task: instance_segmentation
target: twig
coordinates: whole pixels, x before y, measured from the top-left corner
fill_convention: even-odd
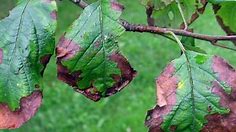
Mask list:
[[[154,26],[150,26],[142,25],[131,24],[123,20],[121,20],[121,24],[125,27],[126,31],[139,32],[145,32],[157,34],[167,34],[168,32],[172,32],[176,35],[181,36],[191,37],[202,40],[208,41],[214,44],[219,41],[231,41],[236,40],[236,35],[228,36],[216,36],[201,34],[196,33],[192,33],[192,32],[179,29],[165,28],[158,27]]]

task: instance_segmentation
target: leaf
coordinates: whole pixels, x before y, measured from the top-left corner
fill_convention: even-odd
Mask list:
[[[221,58],[217,56],[211,56],[190,51],[187,51],[187,55],[189,62],[189,66],[187,60],[184,55],[170,63],[156,81],[157,87],[157,106],[148,112],[146,120],[146,124],[149,128],[149,132],[168,131],[195,132],[202,130],[207,132],[221,130],[232,132],[233,128],[235,128],[236,112],[235,106],[236,100],[235,96],[236,90],[236,72],[230,65]]]
[[[57,47],[58,71],[58,78],[61,80],[74,87],[75,91],[83,94],[87,97],[97,102],[100,98],[112,95],[121,90],[132,80],[136,73],[125,58],[121,54],[118,47],[117,43],[117,39],[125,30],[118,20],[123,8],[121,5],[115,2],[111,2],[108,0],[100,0],[85,8],[79,19],[77,19],[66,33],[61,39]]]
[[[20,113],[24,111],[18,109],[25,109],[19,107],[24,104],[20,104],[20,100],[25,97],[32,95],[36,91],[41,90],[42,85],[41,82],[44,70],[50,58],[54,51],[55,44],[55,40],[54,35],[56,28],[56,4],[54,0],[20,0],[15,8],[11,11],[9,16],[4,19],[0,21],[0,98],[1,106],[5,108],[0,110],[0,114],[3,115],[1,119],[1,123],[8,122],[12,117],[3,114],[8,113],[14,116],[12,113],[17,113],[15,119],[19,115],[25,116],[18,119],[23,118],[22,123],[29,119],[32,115],[27,115],[27,113]],[[30,112],[35,113],[35,108],[27,108],[26,111]],[[15,126],[8,126],[12,128],[19,127],[19,124]],[[7,124],[0,124],[0,126],[7,126]],[[15,125],[15,122],[10,123]]]
[[[236,17],[236,12],[235,14],[236,6],[236,1],[234,2],[223,2],[219,4],[214,4],[213,7],[217,20],[219,24],[222,28],[227,34],[228,35],[236,35],[236,23],[235,25]],[[236,41],[233,41],[235,45],[236,45]]]
[[[146,10],[147,16],[148,24],[152,26],[166,27],[177,28],[182,28],[184,27],[183,20],[180,13],[178,6],[176,2],[172,2],[161,9],[156,9],[156,5],[152,2],[151,5],[149,2],[147,6],[147,12]],[[207,3],[205,0],[203,0],[201,2],[194,0],[180,0],[181,5],[184,15],[184,17],[189,25],[196,20],[199,16],[200,13],[201,15],[204,11]],[[154,0],[151,0],[149,1],[153,1]]]

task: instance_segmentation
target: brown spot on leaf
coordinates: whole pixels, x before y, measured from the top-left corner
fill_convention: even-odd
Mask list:
[[[112,95],[120,91],[127,85],[132,81],[136,74],[136,72],[131,66],[125,58],[120,54],[119,53],[115,53],[110,56],[110,59],[115,62],[116,62],[118,67],[121,71],[121,76],[114,76],[114,80],[116,80],[116,83],[110,88],[105,92],[105,95],[100,95],[102,94],[98,92],[95,87],[91,86],[88,88],[84,90],[80,89],[77,85],[77,82],[81,79],[80,77],[81,71],[79,71],[71,73],[70,72],[66,67],[61,64],[61,61],[59,57],[57,64],[58,64],[58,79],[63,81],[73,87],[75,91],[76,91],[84,95],[88,98],[94,101],[99,101],[103,96],[107,97]]]
[[[20,102],[20,109],[19,109],[15,111],[11,111],[9,108],[6,104],[0,104],[0,129],[14,129],[18,128],[23,124],[28,121],[28,120],[34,116],[41,104],[42,100],[42,93],[39,91],[34,91],[30,96],[22,98]]]
[[[162,132],[161,128],[160,130],[160,125],[162,124],[163,120],[163,116],[164,116],[170,112],[173,106],[176,102],[176,91],[178,83],[178,81],[176,77],[172,75],[175,73],[175,69],[173,65],[174,64],[169,64],[163,72],[156,81],[157,87],[157,106],[153,109],[148,111],[145,123],[149,128],[149,131],[152,132]]]
[[[111,2],[111,6],[113,10],[114,8],[114,10],[122,12],[124,10],[124,6],[117,2]]]
[[[208,121],[208,122],[202,130],[204,132],[235,132],[236,130],[236,83],[236,73],[232,66],[229,65],[226,61],[219,57],[215,56],[213,59],[213,63],[212,67],[214,71],[218,75],[220,80],[226,82],[230,87],[231,85],[232,90],[231,94],[227,94],[220,85],[216,82],[213,83],[212,92],[216,94],[220,97],[220,102],[221,106],[225,107],[229,109],[230,109],[230,113],[225,115],[215,114],[207,116],[206,118]]]
[[[0,47],[0,64],[2,64],[3,58],[3,51]]]
[[[71,58],[76,55],[76,54],[80,49],[80,48],[79,44],[76,43],[71,40],[68,39],[63,36],[60,40],[56,50],[57,54],[57,58],[60,58],[62,60],[67,60]]]

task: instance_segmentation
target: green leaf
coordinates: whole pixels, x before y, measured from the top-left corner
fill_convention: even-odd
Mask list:
[[[148,24],[153,26],[153,25],[161,27],[181,28],[183,27],[183,20],[180,13],[177,3],[178,2],[170,2],[164,6],[161,7],[165,7],[160,9],[159,8],[158,6],[156,10],[156,6],[160,5],[159,3],[155,4],[154,0],[149,0],[153,2],[150,2],[148,3],[147,8]],[[189,25],[196,20],[199,16],[199,14],[201,14],[204,12],[207,2],[205,1],[200,2],[195,0],[179,0],[181,4],[181,9],[182,7],[184,17],[186,21],[188,24]]]
[[[235,21],[236,23],[236,12],[235,14],[236,6],[236,1],[232,2],[223,2],[219,4],[214,4],[213,7],[217,20],[220,25],[225,32],[229,35],[236,35],[236,26]],[[233,42],[236,44],[236,41]]]
[[[132,80],[135,75],[135,72],[125,58],[120,54],[119,49],[117,43],[117,39],[125,30],[118,20],[122,12],[123,8],[119,3],[114,2],[110,2],[110,0],[100,0],[85,8],[85,9],[79,18],[77,19],[66,33],[61,39],[57,47],[58,69],[58,78],[63,81],[74,87],[76,91],[80,92],[89,98],[96,101],[105,96],[109,96],[119,91],[124,87]]]
[[[231,127],[236,125],[232,120],[235,115],[235,110],[234,106],[235,102],[234,92],[236,91],[236,87],[235,83],[236,79],[236,71],[221,58],[216,56],[211,56],[190,51],[187,51],[186,54],[175,60],[170,63],[156,81],[157,85],[157,105],[154,109],[149,111],[147,116],[146,123],[151,132],[161,131],[162,130],[167,132],[171,131],[192,132],[197,132],[203,129],[205,131],[213,131],[212,128],[217,129],[222,128],[225,130],[231,130]]]
[[[56,27],[56,5],[55,1],[47,0],[20,0],[15,8],[11,11],[9,16],[4,19],[0,21],[0,103],[6,103],[12,111],[20,107],[20,99],[27,96],[31,95],[35,91],[41,89],[42,84],[41,81],[44,69],[54,51],[54,47],[55,43],[54,35]]]

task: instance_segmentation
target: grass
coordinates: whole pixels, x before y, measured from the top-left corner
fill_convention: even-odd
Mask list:
[[[125,90],[110,98],[103,99],[102,101],[95,103],[87,99],[83,96],[73,91],[70,87],[56,79],[56,72],[55,59],[52,59],[48,67],[44,76],[44,97],[43,104],[36,116],[34,117],[22,127],[12,132],[79,132],[143,132],[148,130],[144,125],[144,121],[147,110],[153,107],[156,99],[155,94],[155,79],[169,62],[180,55],[180,50],[176,44],[159,36],[149,34],[131,33],[126,33],[119,39],[119,44],[123,53],[127,57],[134,68],[138,71],[138,75],[135,79]],[[59,22],[57,34],[57,40],[64,32],[75,18],[77,18],[81,12],[81,10],[67,0],[58,3],[59,7]],[[132,23],[146,23],[146,19],[145,10],[143,6],[139,4],[139,0],[119,0],[125,5],[126,9],[121,17]],[[196,28],[196,32],[208,34],[225,34],[217,25],[217,24],[210,6],[205,14],[195,23],[191,27]],[[197,41],[196,44],[203,47],[208,53],[220,55],[229,60],[231,64],[236,65],[236,53],[231,51],[214,47],[203,41]],[[1,3],[6,3],[0,5],[0,18],[7,13],[12,6],[12,0],[0,0]]]

